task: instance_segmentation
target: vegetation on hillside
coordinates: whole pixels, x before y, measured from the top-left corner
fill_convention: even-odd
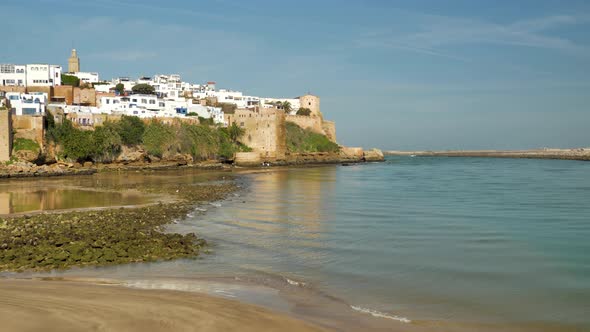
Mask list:
[[[287,121],[286,124],[286,133],[287,147],[290,152],[338,152],[340,149],[339,145],[331,141],[326,136],[314,132],[308,129],[304,129],[294,123]]]
[[[32,151],[37,152],[41,149],[40,148],[39,144],[35,141],[30,139],[21,138],[19,137],[14,140],[13,146],[13,150],[14,152],[24,150]]]
[[[47,127],[47,140],[58,146],[58,158],[75,161],[87,161],[110,162],[120,154],[122,145],[142,147],[149,155],[160,158],[169,157],[180,154],[189,155],[195,160],[200,160],[221,158],[230,159],[235,152],[252,150],[238,141],[243,134],[243,129],[236,126],[238,129],[204,125],[180,124],[170,125],[154,120],[146,124],[138,118],[133,116],[124,116],[117,122],[108,121],[94,130],[83,130],[74,127],[71,121],[64,119],[63,124],[55,124],[52,116],[48,114]]]

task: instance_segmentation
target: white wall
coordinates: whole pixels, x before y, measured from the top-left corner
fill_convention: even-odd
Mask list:
[[[25,86],[26,82],[26,66],[24,65],[4,64],[0,64],[0,86]]]
[[[45,109],[48,99],[48,95],[45,93],[37,92],[28,94],[15,92],[7,92],[6,96],[10,101],[11,107],[15,115],[40,115],[45,113]]]

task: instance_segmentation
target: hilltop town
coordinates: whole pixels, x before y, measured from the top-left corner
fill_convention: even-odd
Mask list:
[[[375,160],[382,159],[381,151],[342,147],[337,144],[335,122],[325,120],[320,108],[320,97],[308,94],[293,98],[273,98],[247,95],[240,91],[217,88],[216,83],[211,81],[201,84],[185,82],[178,74],[136,78],[120,77],[109,81],[101,80],[98,72],[82,72],[80,57],[74,48],[69,58],[67,72],[59,65],[41,64],[0,64],[0,161],[7,163],[22,161],[38,164],[58,162],[82,163],[103,162],[146,162],[184,159],[188,164],[204,159],[222,159],[239,165],[282,164]],[[177,137],[176,147],[171,144],[158,146],[153,154],[140,146],[131,149],[124,139],[112,158],[96,157],[97,153],[64,153],[59,140],[51,140],[51,131],[58,131],[52,127],[68,125],[79,131],[92,131],[122,121],[130,122],[131,117],[141,120],[143,129],[154,123],[175,128],[186,126],[204,126],[218,128],[222,136],[220,146],[224,145],[223,136],[232,136],[230,153],[196,153],[194,147],[202,139],[193,135],[192,149],[181,149],[186,135]],[[309,138],[320,143],[315,145],[305,142]],[[114,135],[118,130],[102,130]],[[118,134],[125,136],[124,130]]]
[[[38,164],[68,161],[72,163],[113,162],[146,162],[184,159],[188,164],[204,159],[221,159],[240,165],[256,165],[375,160],[382,158],[380,151],[366,152],[359,148],[348,148],[337,145],[335,122],[325,120],[320,108],[320,97],[310,94],[294,98],[272,98],[247,95],[240,91],[218,89],[215,82],[196,84],[183,81],[180,75],[158,75],[135,79],[121,77],[106,81],[100,79],[99,72],[82,72],[78,52],[74,49],[69,57],[67,73],[60,65],[38,64],[0,64],[0,161],[7,163],[21,161]],[[231,144],[230,152],[217,153],[213,150],[196,155],[194,148],[182,150],[184,138],[178,136],[176,146],[161,144],[151,153],[140,146],[132,149],[121,144],[109,159],[95,153],[69,153],[61,147],[58,139],[50,140],[48,133],[58,130],[52,127],[66,124],[80,131],[92,131],[123,120],[130,122],[129,117],[135,117],[145,124],[141,130],[153,123],[179,128],[186,125],[214,127],[221,130],[219,146]],[[200,138],[193,135],[193,145],[199,145]],[[229,143],[224,143],[224,136],[231,136],[235,135]],[[321,142],[315,145],[304,142],[306,139]],[[105,131],[114,135],[117,130]]]

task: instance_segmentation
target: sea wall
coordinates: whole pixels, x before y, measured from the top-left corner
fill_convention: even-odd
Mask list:
[[[254,166],[260,166],[262,162],[262,160],[261,156],[259,152],[239,152],[235,154],[234,159],[234,164],[238,166],[245,166],[249,167]]]

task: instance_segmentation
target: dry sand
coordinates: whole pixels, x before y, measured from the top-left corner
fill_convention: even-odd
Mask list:
[[[105,285],[66,281],[24,280],[5,279],[0,281],[0,330],[5,331],[140,331],[144,332],[155,331],[326,331],[302,321],[256,306],[197,293],[159,290],[141,290],[112,285]]]

